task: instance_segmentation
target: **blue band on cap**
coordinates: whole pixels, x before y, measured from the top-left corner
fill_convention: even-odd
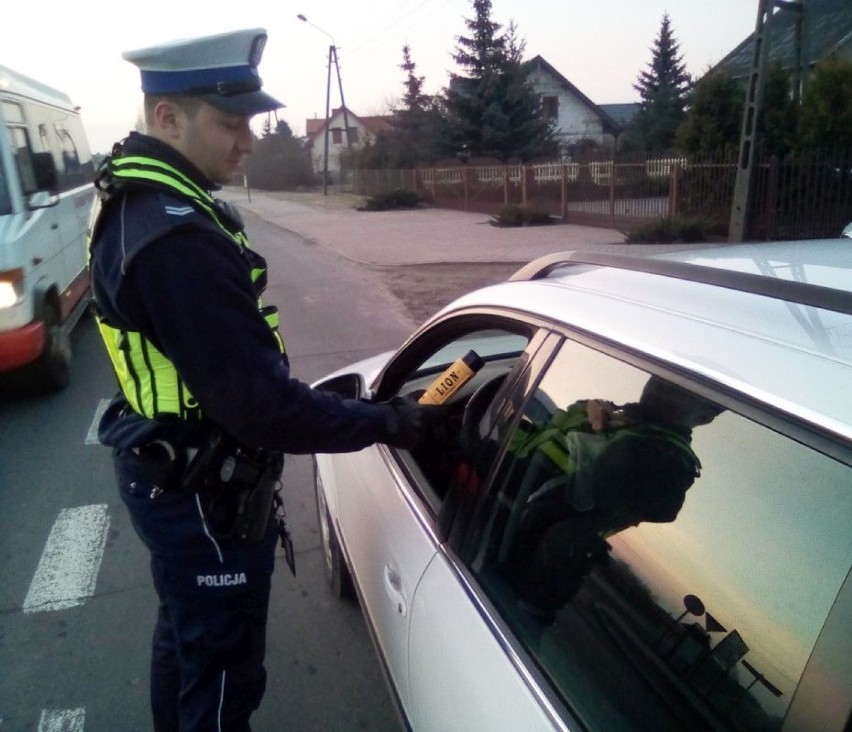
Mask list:
[[[249,65],[226,67],[210,69],[197,69],[186,71],[141,71],[142,91],[146,94],[157,95],[182,94],[196,90],[214,88],[220,83],[230,84],[244,82],[251,82],[259,84],[257,69]]]

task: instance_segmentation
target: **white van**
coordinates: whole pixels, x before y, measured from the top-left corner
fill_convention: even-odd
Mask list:
[[[70,355],[69,334],[90,300],[86,245],[86,226],[93,195],[93,162],[79,113],[67,95],[0,65],[0,373],[24,367],[37,386],[48,389],[62,388],[68,383]]]

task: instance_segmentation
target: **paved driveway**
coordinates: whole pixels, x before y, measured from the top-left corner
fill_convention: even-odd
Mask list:
[[[273,224],[294,232],[307,241],[328,248],[348,260],[381,273],[385,284],[404,304],[413,324],[417,324],[451,300],[469,290],[502,280],[532,258],[558,251],[584,249],[636,255],[681,249],[686,245],[630,245],[624,243],[624,234],[616,230],[574,225],[503,228],[492,226],[488,215],[435,208],[381,212],[367,212],[356,210],[365,198],[348,194],[250,191],[237,187],[228,187],[222,192],[221,197]]]

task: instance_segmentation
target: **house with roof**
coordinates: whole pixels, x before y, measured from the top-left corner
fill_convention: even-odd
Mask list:
[[[597,105],[539,54],[528,62],[530,69],[529,81],[540,96],[544,113],[555,121],[555,133],[562,155],[570,155],[572,149],[584,140],[591,140],[600,145],[612,149],[617,147],[618,139],[628,121],[637,110],[638,104]]]
[[[324,169],[326,130],[328,128],[328,170],[333,181],[339,181],[341,168],[341,154],[345,152],[351,143],[352,149],[359,149],[374,142],[378,134],[390,130],[392,116],[358,116],[348,109],[341,106],[333,111],[327,124],[324,118],[306,118],[306,147],[309,151],[314,171],[321,175]],[[348,127],[348,142],[346,133]]]
[[[769,67],[778,66],[791,73],[796,70],[798,58],[803,72],[809,73],[817,63],[830,57],[852,62],[852,0],[808,0],[799,6],[803,10],[797,11],[789,7],[776,9],[768,19],[763,34],[769,39],[768,62]],[[745,80],[750,74],[753,55],[754,37],[753,32],[723,58],[711,71],[723,71],[736,79]]]

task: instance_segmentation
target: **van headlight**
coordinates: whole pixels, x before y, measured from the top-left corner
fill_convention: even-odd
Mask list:
[[[24,272],[22,268],[0,271],[0,309],[9,308],[21,302],[23,298],[24,290]]]

